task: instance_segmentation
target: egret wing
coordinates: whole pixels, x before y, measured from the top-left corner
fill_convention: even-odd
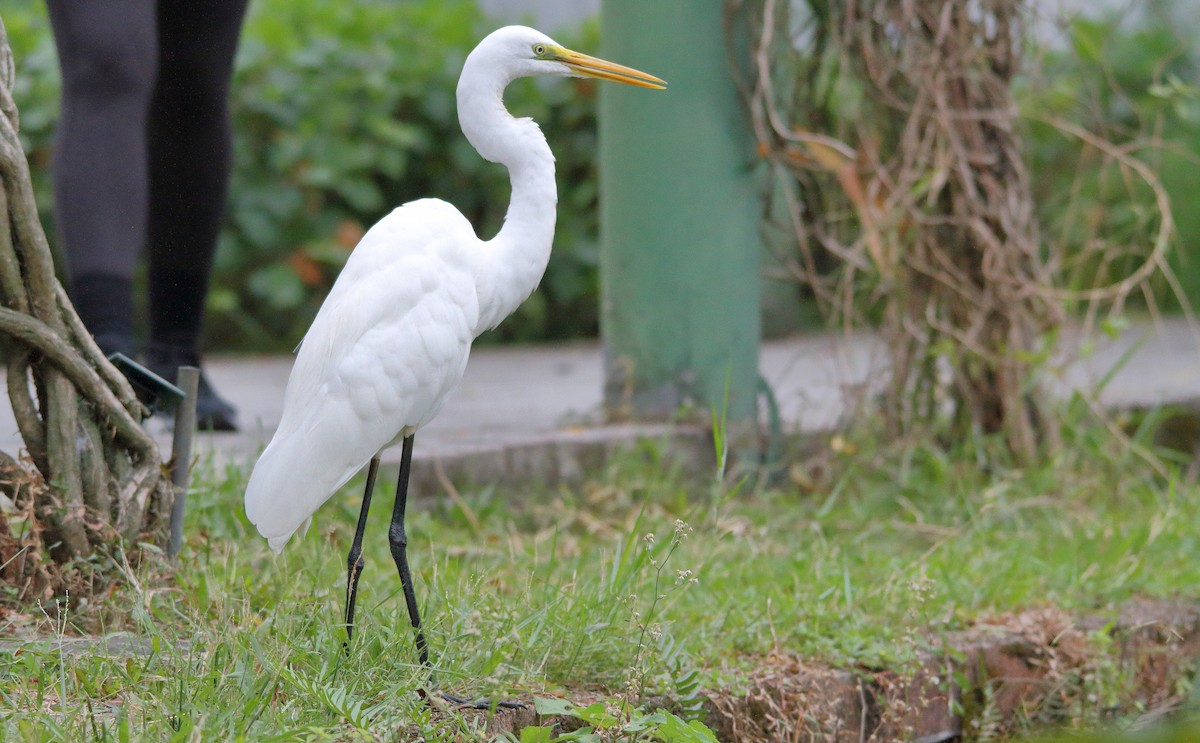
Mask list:
[[[434,418],[463,374],[479,313],[471,264],[478,242],[467,220],[445,202],[424,200],[402,206],[372,228],[354,251],[302,342],[288,383],[280,427],[254,468],[246,493],[247,515],[276,550],[281,548],[296,529],[379,450]]]

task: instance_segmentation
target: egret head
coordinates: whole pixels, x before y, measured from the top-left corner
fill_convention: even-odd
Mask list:
[[[647,88],[662,89],[666,87],[665,81],[643,72],[567,49],[537,30],[523,26],[509,26],[497,30],[484,39],[471,54],[467,61],[485,62],[494,69],[506,71],[509,80],[519,77],[544,75],[582,77],[613,81]]]

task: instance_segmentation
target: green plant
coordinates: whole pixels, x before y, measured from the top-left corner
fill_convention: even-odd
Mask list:
[[[670,688],[666,691],[682,713],[682,718],[687,721],[703,720],[705,698],[703,691],[704,678],[694,656],[687,648],[687,640],[677,640],[668,629],[661,634],[657,644],[660,661],[670,682]]]
[[[537,697],[535,701],[535,709],[539,714],[573,717],[583,722],[585,726],[564,735],[554,736],[552,727],[540,726],[528,726],[521,731],[520,743],[556,743],[568,741],[585,742],[655,740],[664,743],[715,743],[717,737],[702,723],[697,721],[687,722],[670,712],[663,710],[648,712],[639,707],[627,707],[615,700],[595,702],[586,706],[578,706],[564,699]]]
[[[663,657],[663,664],[672,676],[678,674],[684,687],[694,692],[694,676],[689,677],[683,666],[685,659],[682,648],[672,643],[664,646],[664,627],[658,616],[659,606],[672,592],[699,583],[692,569],[677,569],[671,586],[664,585],[664,574],[672,557],[692,532],[692,527],[680,519],[675,519],[670,540],[654,555],[656,538],[654,532],[647,532],[642,538],[646,554],[646,559],[653,574],[652,592],[644,614],[639,607],[639,598],[631,593],[628,599],[631,625],[636,633],[634,655],[629,664],[625,681],[626,692],[621,712],[627,713],[630,705],[640,699],[645,694],[650,668],[648,655],[651,649],[648,638],[657,648],[673,650],[671,658]],[[694,706],[696,701],[693,697],[688,703]]]
[[[1169,274],[1155,276],[1138,302],[1175,310],[1186,297],[1200,296],[1200,213],[1186,206],[1200,199],[1194,172],[1200,160],[1200,97],[1194,84],[1200,52],[1193,37],[1179,33],[1171,14],[1184,12],[1183,2],[1150,3],[1142,15],[1095,11],[1074,17],[1064,31],[1063,42],[1044,50],[1016,93],[1026,126],[1025,141],[1034,174],[1035,203],[1045,242],[1066,246],[1061,288],[1071,290],[1116,284],[1147,262],[1155,262],[1179,275],[1177,285]],[[1154,257],[1155,236],[1163,221],[1153,188],[1116,153],[1144,160],[1171,200],[1176,237],[1169,251]],[[1063,122],[1074,124],[1087,134],[1083,137],[1063,127]],[[1096,144],[1107,139],[1118,147],[1107,151]]]

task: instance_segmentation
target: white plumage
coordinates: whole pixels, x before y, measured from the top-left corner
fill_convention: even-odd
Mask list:
[[[281,424],[254,469],[246,493],[247,516],[278,551],[328,497],[362,468],[375,453],[428,422],[439,412],[451,390],[461,379],[478,322],[479,304],[467,253],[470,241],[478,242],[468,222],[447,203],[426,199],[401,206],[374,226],[358,245],[302,342],[286,391]]]
[[[469,222],[454,207],[437,199],[424,199],[401,206],[369,230],[352,254],[302,342],[286,389],[283,415],[277,431],[254,468],[245,493],[246,515],[278,551],[333,493],[384,448],[408,436],[435,417],[463,375],[473,339],[508,316],[537,287],[548,261],[554,229],[556,197],[553,156],[535,122],[512,117],[503,106],[504,87],[516,77],[539,74],[587,76],[658,88],[663,82],[652,76],[566,50],[533,29],[515,26],[498,30],[483,40],[467,58],[457,89],[459,122],[470,143],[487,159],[508,167],[513,193],[503,228],[491,241],[479,240]]]

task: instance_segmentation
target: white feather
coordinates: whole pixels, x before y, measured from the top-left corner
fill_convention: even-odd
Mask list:
[[[456,208],[440,200],[424,199],[401,206],[370,229],[355,249],[302,342],[285,393],[283,414],[277,431],[254,467],[244,496],[247,517],[278,551],[333,493],[384,448],[419,429],[437,415],[463,376],[473,338],[508,315],[533,291],[544,272],[552,241],[556,197],[552,154],[535,123],[510,117],[502,103],[503,88],[513,77],[505,57],[529,57],[531,44],[552,42],[534,30],[511,27],[492,34],[468,57],[458,90],[460,122],[470,141],[486,156],[509,167],[514,196],[502,230],[492,241],[483,242]]]
[[[428,198],[398,208],[368,231],[351,256],[301,344],[287,387],[281,423],[253,470],[244,496],[247,516],[278,551],[330,496],[382,449],[419,429],[437,415],[462,377],[473,339],[511,314],[538,285],[549,258],[555,222],[556,194],[553,156],[538,126],[529,119],[515,119],[505,110],[502,97],[506,84],[520,76],[590,74],[545,56],[546,49],[562,49],[544,34],[516,25],[497,30],[482,41],[466,59],[457,91],[459,121],[465,135],[481,156],[508,168],[513,193],[502,230],[490,241],[479,240],[468,221],[448,203]]]
[[[437,200],[421,200],[398,208],[372,228],[357,246],[302,342],[285,394],[283,415],[277,431],[255,467],[246,490],[246,514],[277,550],[327,499],[381,449],[433,419],[463,375],[479,313],[469,250],[480,244],[467,221],[452,206]]]

